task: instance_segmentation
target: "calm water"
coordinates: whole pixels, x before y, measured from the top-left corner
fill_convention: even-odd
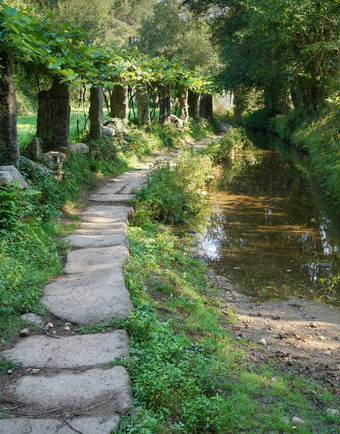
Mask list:
[[[217,273],[227,277],[245,293],[258,300],[273,298],[283,298],[291,294],[297,294],[306,297],[334,299],[340,297],[339,280],[332,290],[326,288],[325,279],[331,279],[340,274],[340,220],[331,216],[315,193],[309,190],[308,182],[303,175],[304,160],[293,152],[283,152],[284,146],[273,147],[266,137],[255,135],[251,146],[230,160],[225,169],[225,179],[222,191],[210,195],[211,208],[205,224],[196,239],[199,252],[210,261],[212,267]]]

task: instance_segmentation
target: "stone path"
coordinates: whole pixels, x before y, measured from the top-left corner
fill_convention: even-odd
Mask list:
[[[6,384],[2,392],[5,401],[19,406],[16,418],[0,419],[0,433],[9,434],[27,433],[40,434],[59,433],[108,434],[119,424],[120,416],[128,411],[132,402],[132,391],[128,374],[124,367],[111,365],[117,359],[129,356],[127,333],[123,329],[112,332],[83,335],[57,336],[52,334],[24,337],[12,348],[3,352],[2,358],[21,363],[23,374]],[[132,211],[131,207],[121,205],[133,197],[133,190],[140,188],[146,179],[147,168],[139,171],[127,172],[111,180],[90,196],[91,205],[82,213],[80,226],[67,240],[71,249],[67,256],[64,273],[46,286],[44,290],[43,303],[50,313],[73,326],[86,325],[128,317],[133,308],[125,284],[121,267],[129,254],[126,234],[128,218]]]
[[[127,333],[123,330],[86,335],[58,336],[46,324],[44,328],[48,335],[38,335],[21,338],[14,348],[4,351],[0,357],[21,363],[23,373],[7,383],[2,391],[2,399],[15,407],[8,419],[0,419],[0,433],[8,434],[29,433],[38,434],[67,433],[96,434],[108,434],[119,424],[120,416],[128,411],[132,403],[132,391],[128,374],[123,366],[113,366],[115,359],[129,356]],[[140,170],[128,172],[108,181],[90,196],[91,205],[82,213],[80,227],[66,239],[70,246],[64,273],[44,288],[43,304],[56,318],[64,321],[64,330],[70,330],[70,326],[87,325],[128,317],[133,308],[125,285],[121,267],[129,254],[126,231],[129,217],[133,210],[124,204],[133,197],[133,192],[145,183],[149,164]],[[153,156],[150,164],[158,160],[171,160],[179,154],[176,150],[170,153]],[[31,319],[32,325],[43,327],[40,319],[26,314],[26,320]],[[194,146],[198,147],[206,145],[209,139],[205,139]]]

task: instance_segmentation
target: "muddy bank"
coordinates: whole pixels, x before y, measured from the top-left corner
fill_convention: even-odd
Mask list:
[[[232,285],[229,280],[210,271],[209,277],[223,292],[223,309],[231,309],[235,312],[237,320],[230,328],[235,337],[259,344],[255,347],[249,347],[250,355],[255,362],[273,358],[283,364],[289,369],[293,367],[299,367],[301,373],[320,379],[325,379],[336,392],[340,392],[340,310],[332,306],[296,297],[290,297],[284,301],[253,302],[250,298],[238,292],[238,288]]]

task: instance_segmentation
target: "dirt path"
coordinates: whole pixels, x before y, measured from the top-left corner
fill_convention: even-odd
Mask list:
[[[340,309],[326,304],[295,297],[291,297],[284,301],[254,302],[244,295],[223,276],[218,276],[210,270],[209,277],[224,293],[224,308],[233,310],[236,314],[237,322],[231,328],[233,334],[240,339],[244,339],[258,344],[256,348],[251,348],[251,357],[255,362],[272,358],[281,362],[286,368],[299,367],[301,373],[328,381],[335,392],[340,392]]]

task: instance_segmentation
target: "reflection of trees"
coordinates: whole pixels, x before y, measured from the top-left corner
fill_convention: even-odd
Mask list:
[[[340,271],[339,251],[326,234],[329,221],[322,216],[318,216],[308,191],[305,179],[288,161],[281,161],[275,153],[269,151],[259,152],[245,151],[237,155],[227,164],[224,182],[226,193],[219,193],[215,196],[220,210],[209,218],[209,224],[199,242],[202,251],[208,245],[209,251],[208,258],[215,261],[213,267],[226,272],[248,292],[261,299],[271,296],[284,296],[298,291],[308,293],[320,278],[326,278]],[[333,262],[332,269],[319,265],[326,262]],[[239,266],[242,270],[232,270]]]

